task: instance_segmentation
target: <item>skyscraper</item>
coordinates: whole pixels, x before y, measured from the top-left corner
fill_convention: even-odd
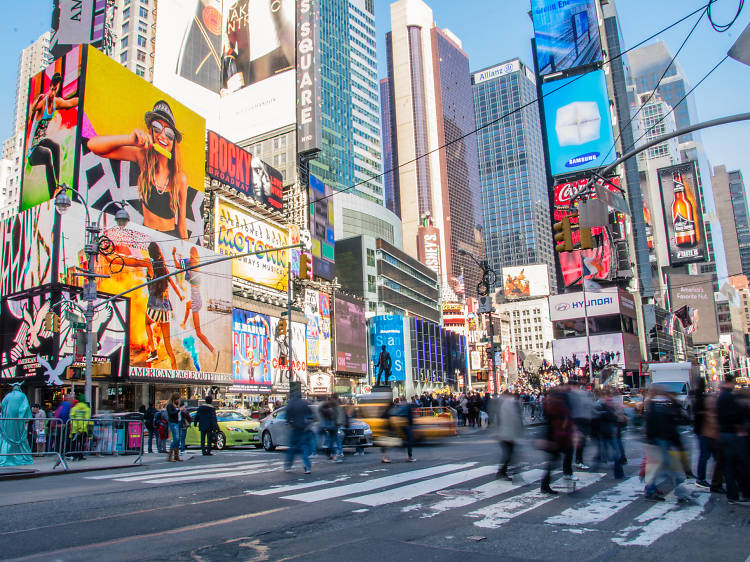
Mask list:
[[[455,288],[460,286],[455,282],[463,273],[466,287],[471,291],[478,280],[478,271],[471,257],[458,252],[462,251],[474,256],[481,256],[476,230],[481,220],[479,210],[479,185],[476,144],[470,134],[475,128],[468,57],[462,49],[460,40],[450,31],[438,28],[433,22],[433,12],[422,0],[399,0],[391,5],[391,30],[386,37],[388,60],[392,125],[391,135],[394,160],[399,164],[397,181],[403,232],[404,250],[439,273],[444,294],[449,283]]]
[[[472,76],[476,125],[480,130],[476,133],[486,256],[490,264],[499,274],[502,267],[540,263],[547,263],[551,290],[556,293],[556,281],[553,243],[550,234],[550,215],[542,136],[537,104],[520,109],[536,99],[536,83],[534,75],[518,58],[475,72]]]
[[[115,38],[113,51],[109,55],[130,70],[148,81],[152,81],[154,37],[155,31],[155,12],[156,0],[141,0],[137,2],[129,0],[116,0],[116,8],[114,12],[114,32]]]
[[[727,171],[724,164],[713,168],[712,185],[717,208],[717,215],[722,227],[723,240],[729,276],[742,274],[750,276],[750,223],[746,193],[742,173],[738,171]]]
[[[400,217],[400,195],[398,187],[398,176],[396,155],[393,150],[393,119],[394,115],[391,109],[391,88],[389,78],[383,78],[380,82],[381,116],[382,134],[383,175],[384,201],[386,207]]]

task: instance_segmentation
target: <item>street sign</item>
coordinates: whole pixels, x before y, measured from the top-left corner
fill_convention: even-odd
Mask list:
[[[481,313],[490,313],[495,311],[492,305],[492,297],[488,296],[480,296],[478,300],[479,301],[478,312]]]
[[[615,193],[603,186],[599,185],[594,185],[598,199],[612,208],[629,216],[631,215],[629,207],[625,199],[621,193]]]

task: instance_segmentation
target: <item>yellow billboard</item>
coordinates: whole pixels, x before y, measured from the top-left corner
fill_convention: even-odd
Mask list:
[[[215,251],[224,255],[234,255],[289,245],[288,230],[274,225],[227,201],[217,198],[215,206]],[[287,268],[288,250],[284,250],[240,258],[232,260],[232,276],[281,291],[287,291]]]

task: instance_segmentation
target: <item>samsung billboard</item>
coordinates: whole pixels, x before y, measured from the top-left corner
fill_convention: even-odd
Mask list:
[[[543,101],[550,165],[553,176],[572,174],[585,170],[602,167],[615,161],[616,153],[604,70],[598,70],[584,75],[548,82],[542,85]]]

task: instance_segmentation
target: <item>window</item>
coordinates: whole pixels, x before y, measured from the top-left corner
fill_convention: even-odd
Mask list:
[[[127,20],[129,17],[130,8],[128,7],[123,10],[122,17],[123,20]]]
[[[138,46],[141,47],[146,47],[147,43],[147,42],[146,38],[140,35],[139,34],[137,41]]]
[[[145,75],[145,69],[144,67],[140,65],[136,65],[136,74],[141,77],[144,77]]]
[[[147,23],[141,20],[139,20],[138,25],[138,32],[141,33],[147,33],[148,28]]]
[[[126,36],[121,39],[121,48],[124,49],[128,47],[128,37]]]
[[[148,9],[142,6],[139,9],[139,16],[144,19],[148,17]]]
[[[368,248],[367,249],[367,265],[370,266],[374,267],[376,265],[375,258],[375,253],[374,249]]]
[[[376,277],[372,275],[367,275],[368,292],[374,293],[377,291],[376,286]]]
[[[146,53],[140,50],[138,50],[137,53],[137,60],[140,62],[145,62],[146,60]]]
[[[129,21],[125,21],[122,25],[122,30],[121,32],[123,36],[129,32]]]
[[[123,51],[120,56],[120,61],[123,65],[124,64],[127,62],[127,51]]]

